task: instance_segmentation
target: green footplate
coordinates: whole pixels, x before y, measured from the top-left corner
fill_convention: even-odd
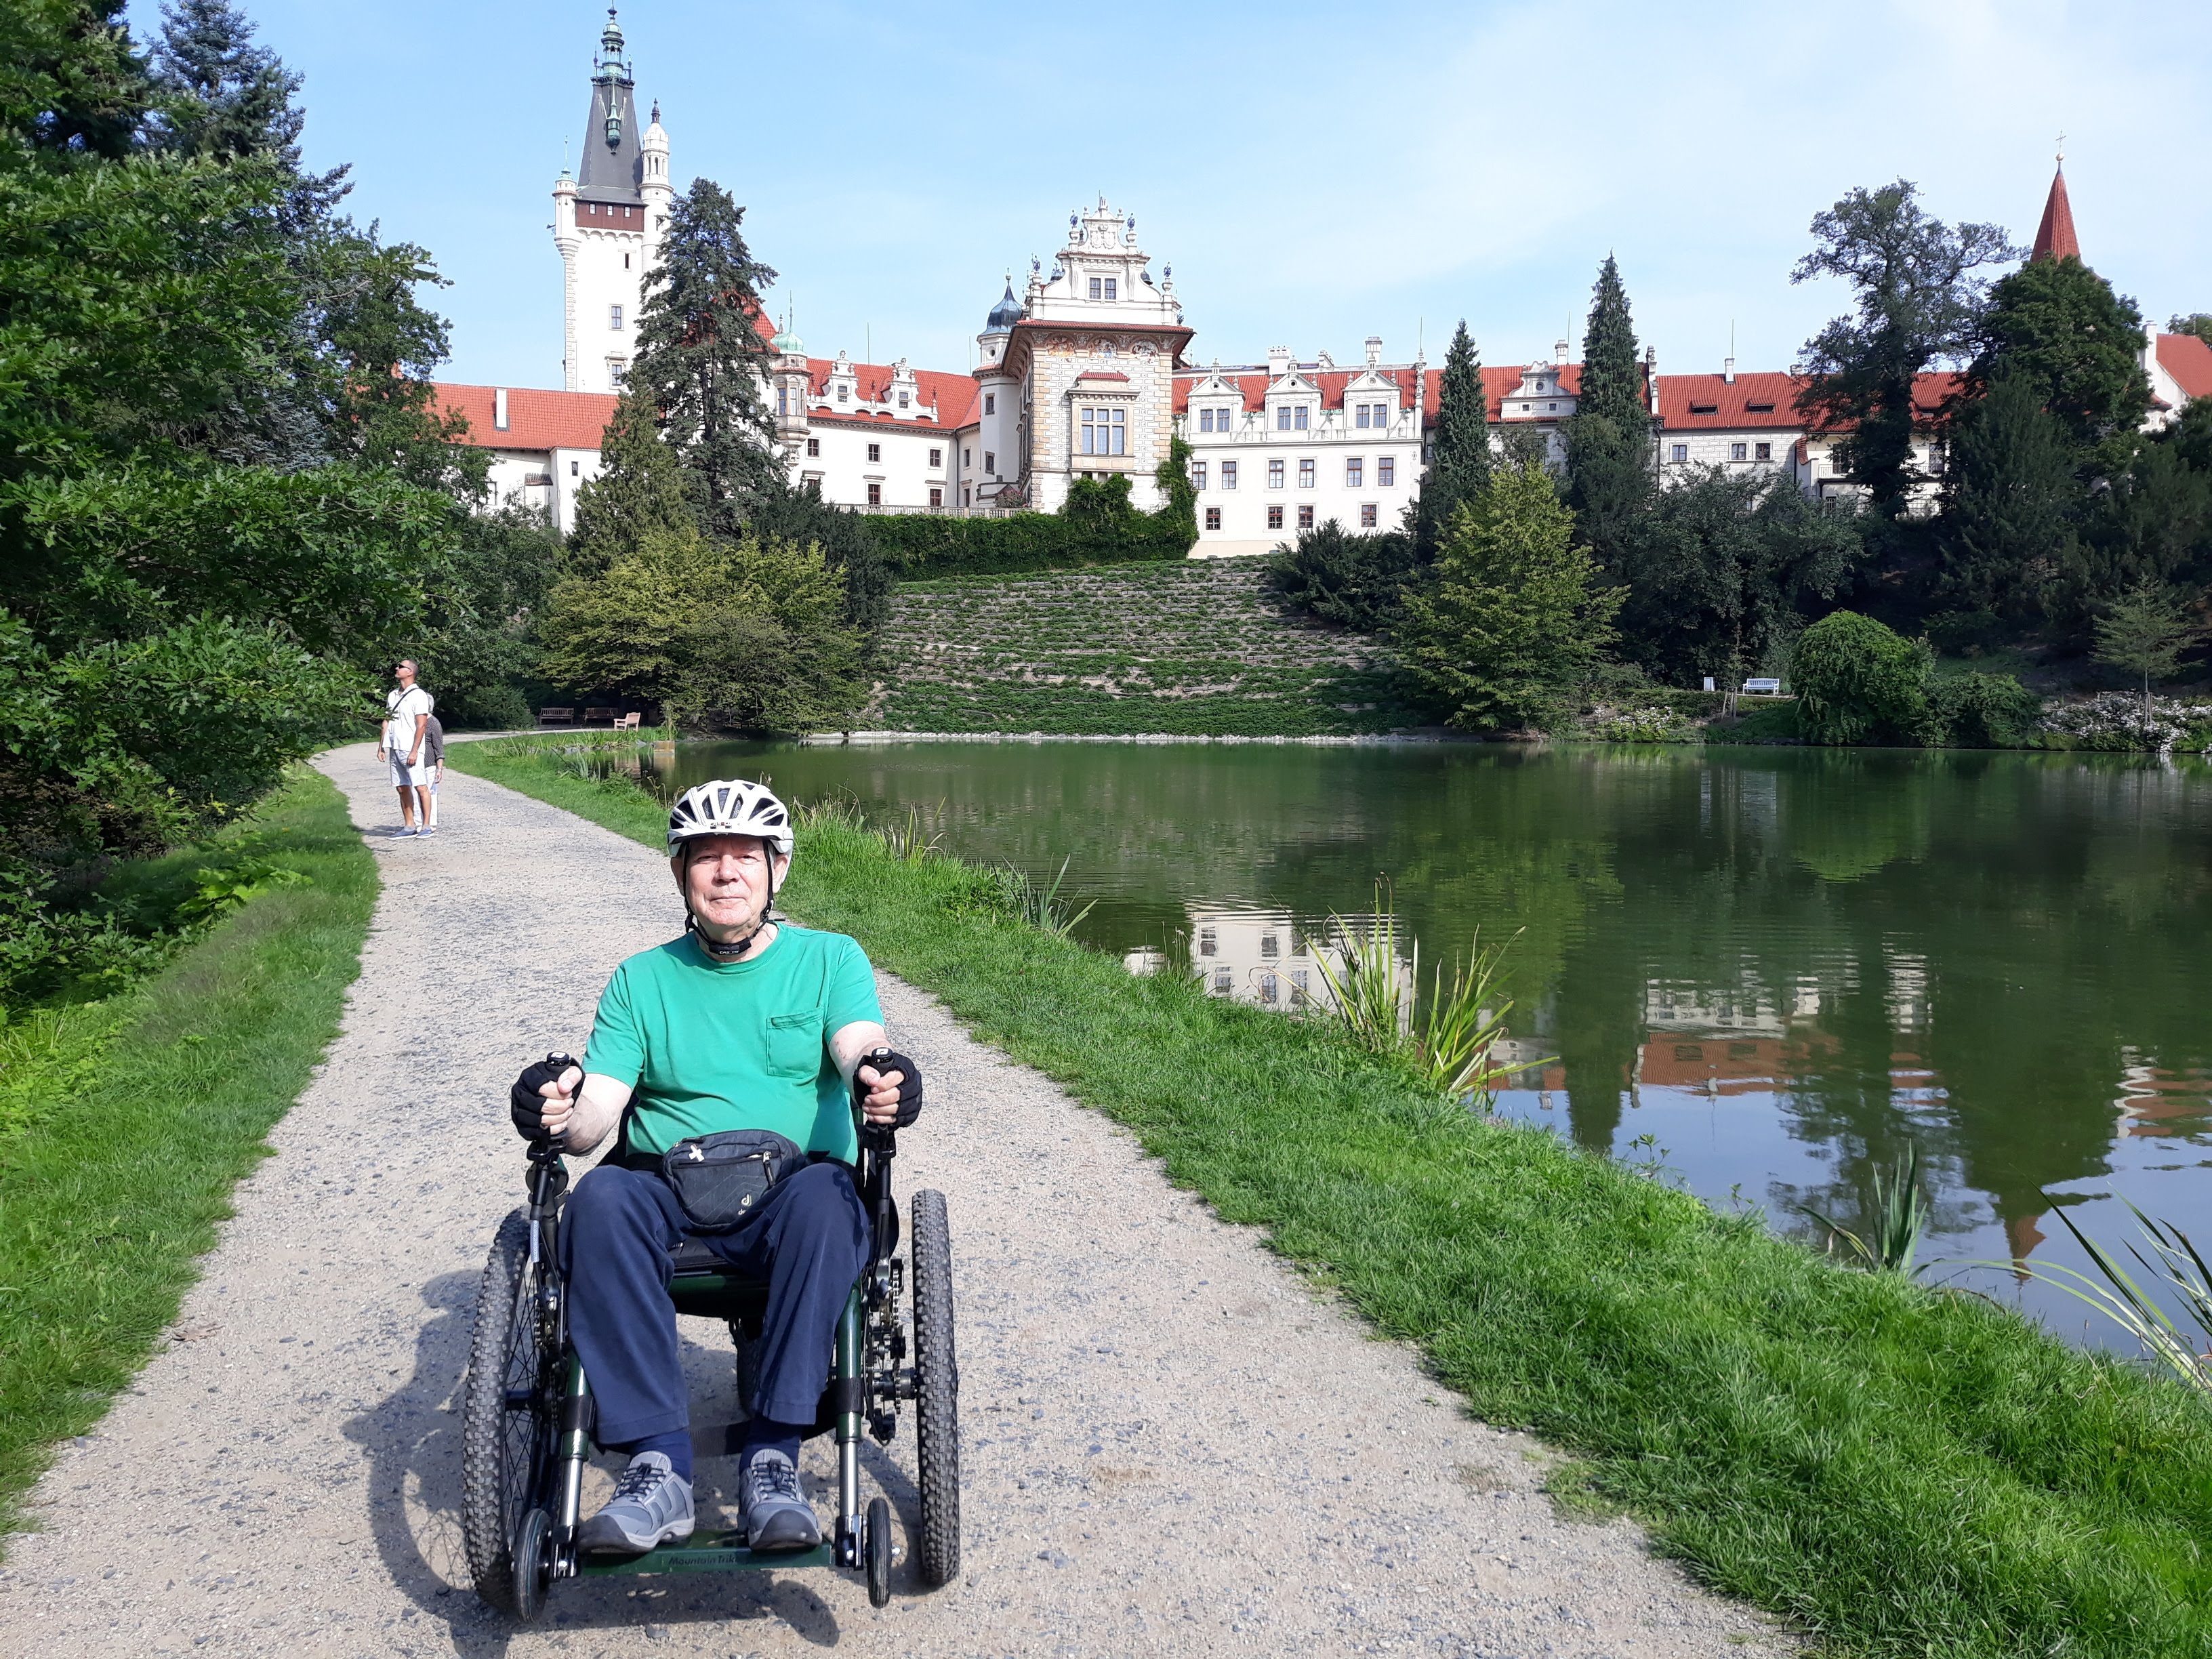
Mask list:
[[[585,1556],[579,1560],[579,1572],[586,1576],[622,1574],[641,1575],[822,1567],[835,1565],[833,1546],[826,1542],[808,1550],[755,1553],[744,1546],[742,1529],[720,1532],[698,1532],[681,1545],[666,1545],[636,1557]]]

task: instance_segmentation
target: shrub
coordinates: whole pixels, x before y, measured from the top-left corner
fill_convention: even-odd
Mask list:
[[[1280,544],[1267,557],[1267,589],[1318,619],[1364,632],[1383,633],[1395,627],[1402,614],[1406,589],[1420,571],[1413,537],[1402,531],[1352,533],[1333,518],[1317,528],[1300,532],[1295,544]]]
[[[1837,745],[1866,742],[1917,743],[1923,738],[1928,720],[1928,655],[1924,647],[1903,638],[1877,620],[1841,610],[1807,629],[1797,641],[1790,677],[1799,697],[1799,722],[1808,741]]]
[[[1984,748],[2032,747],[2042,708],[2041,700],[2012,675],[1977,672],[1931,680],[1927,688],[1926,740],[1932,745]]]

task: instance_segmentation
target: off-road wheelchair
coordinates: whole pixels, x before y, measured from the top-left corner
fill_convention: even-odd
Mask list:
[[[912,1198],[908,1254],[900,1256],[901,1214],[890,1191],[895,1134],[864,1127],[854,1183],[873,1221],[871,1255],[836,1327],[833,1367],[812,1432],[836,1437],[838,1509],[831,1538],[810,1550],[753,1553],[738,1530],[696,1530],[689,1540],[626,1558],[580,1554],[576,1547],[585,1467],[592,1449],[593,1407],[590,1385],[570,1342],[558,1239],[569,1173],[557,1142],[533,1142],[528,1153],[527,1202],[500,1224],[479,1288],[464,1399],[463,1523],[466,1556],[477,1594],[495,1607],[528,1620],[538,1615],[555,1582],[580,1574],[652,1574],[836,1566],[864,1571],[872,1603],[888,1603],[893,1555],[890,1503],[878,1495],[861,1508],[860,1441],[864,1429],[884,1443],[892,1439],[902,1401],[915,1402],[921,1514],[910,1543],[921,1580],[933,1588],[957,1577],[960,1557],[957,1383],[947,1212],[943,1194],[926,1189]],[[671,1292],[678,1313],[726,1322],[735,1342],[738,1399],[752,1410],[750,1358],[766,1298],[766,1284],[742,1277],[701,1242],[688,1239],[672,1253]]]

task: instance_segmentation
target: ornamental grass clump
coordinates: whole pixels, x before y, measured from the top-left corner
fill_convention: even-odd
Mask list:
[[[1916,1276],[1923,1269],[1914,1263],[1932,1216],[1932,1205],[1922,1181],[1923,1163],[1917,1143],[1908,1142],[1887,1174],[1878,1168],[1872,1176],[1872,1200],[1866,1209],[1869,1224],[1863,1237],[1822,1212],[1801,1205],[1798,1209],[1827,1231],[1831,1252],[1839,1241],[1855,1261],[1871,1271]]]
[[[1509,1073],[1492,1061],[1515,1003],[1510,998],[1492,1003],[1507,944],[1483,947],[1478,933],[1468,958],[1454,960],[1448,980],[1441,963],[1432,971],[1429,996],[1416,1008],[1420,981],[1419,943],[1413,939],[1401,966],[1394,907],[1388,893],[1378,888],[1376,914],[1361,926],[1332,914],[1333,944],[1314,951],[1316,965],[1327,988],[1329,1014],[1355,1045],[1366,1052],[1403,1063],[1430,1087],[1456,1102],[1478,1097],[1485,1106]]]

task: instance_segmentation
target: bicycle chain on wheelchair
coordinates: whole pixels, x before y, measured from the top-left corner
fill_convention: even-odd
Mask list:
[[[914,1369],[902,1366],[908,1352],[908,1336],[898,1315],[903,1289],[904,1261],[896,1258],[878,1267],[869,1322],[866,1357],[868,1430],[881,1444],[891,1441],[896,1427],[896,1401],[917,1397],[920,1385]]]

